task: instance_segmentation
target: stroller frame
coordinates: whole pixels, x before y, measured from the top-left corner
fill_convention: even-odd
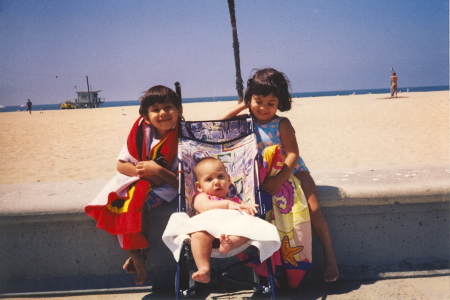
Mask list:
[[[197,143],[204,143],[207,145],[221,145],[245,139],[252,135],[256,146],[256,135],[252,119],[249,115],[245,120],[241,117],[224,120],[198,121],[181,121],[180,126],[179,146],[184,142],[194,141]],[[264,293],[271,293],[271,299],[275,299],[275,283],[272,266],[271,258],[266,259],[266,263],[268,276],[268,286],[259,283],[259,277],[255,275],[255,280],[246,282],[231,277],[228,272],[235,267],[244,265],[259,258],[258,254],[250,250],[257,250],[255,246],[251,246],[246,249],[247,258],[220,269],[221,270],[211,270],[211,279],[216,278],[223,278],[232,282],[239,283],[251,287],[256,291]],[[194,294],[203,284],[193,281],[191,277],[192,271],[195,266],[190,247],[190,239],[184,241],[176,269],[175,288],[176,300],[180,297],[187,297]],[[192,208],[187,204],[186,187],[186,176],[185,171],[189,167],[186,162],[187,158],[179,148],[178,154],[179,160],[179,179],[178,212],[185,212],[191,216],[195,213]],[[259,154],[256,154],[253,163],[254,181],[255,185],[251,196],[254,202],[259,205],[257,217],[264,219],[266,212],[270,210],[262,200],[262,189],[259,176]],[[211,129],[208,133],[204,131],[205,126]],[[245,203],[249,199],[242,199]],[[198,157],[197,160],[204,157]]]

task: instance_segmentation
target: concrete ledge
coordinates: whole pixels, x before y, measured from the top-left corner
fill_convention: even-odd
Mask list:
[[[328,221],[343,280],[383,278],[392,274],[409,276],[412,271],[446,273],[449,268],[449,200],[450,190],[448,165],[405,169],[317,171],[312,174],[318,185],[322,209]],[[116,239],[96,228],[93,220],[84,214],[83,208],[101,189],[108,180],[82,181],[0,185],[0,208],[0,293],[71,290],[78,289],[134,288],[134,277],[124,273],[121,266],[127,255],[118,247]],[[161,241],[161,236],[170,214],[176,210],[176,203],[171,203],[150,213],[151,227],[150,241],[152,246],[148,261],[149,285],[162,288],[172,288],[174,278],[175,262],[172,255]],[[323,261],[320,245],[315,240],[313,250],[314,263],[305,280],[318,281],[320,277]]]
[[[319,171],[312,174],[318,184],[320,204],[327,219],[341,273],[340,279],[378,279],[397,275],[403,272],[411,276],[411,271],[422,271],[436,274],[449,272],[449,230],[450,176],[448,166],[426,166],[403,169],[391,168],[367,170],[355,169],[328,171]],[[307,279],[319,280],[323,260],[320,245],[317,241],[313,245],[313,267],[307,274]]]
[[[135,287],[133,276],[124,273],[121,267],[128,255],[120,249],[116,238],[101,230],[95,228],[95,221],[84,213],[84,206],[94,198],[107,182],[107,179],[90,181],[1,185],[0,190],[2,205],[0,213],[0,264],[2,271],[0,275],[0,293],[11,292],[57,291],[75,289],[96,288]],[[148,262],[150,284],[165,286],[164,281],[173,282],[175,266],[175,261],[171,253],[161,240],[161,236],[169,217],[176,210],[177,202],[161,206],[151,214],[153,228],[149,237],[152,246],[149,256],[155,258]]]
[[[449,165],[441,166],[423,166],[402,169],[398,168],[370,169],[342,169],[333,171],[327,170],[312,172],[312,175],[315,179],[316,183],[319,187],[319,192],[321,207],[380,205],[395,204],[407,204],[433,202],[448,202],[450,193],[450,181]]]

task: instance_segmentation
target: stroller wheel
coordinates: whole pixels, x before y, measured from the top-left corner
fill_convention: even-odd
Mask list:
[[[179,283],[178,290],[174,291],[178,294],[183,297],[187,297],[195,295],[195,290],[189,292],[188,290],[195,285],[195,281],[192,279],[192,275],[195,271],[190,268],[189,269],[189,264],[185,264],[180,270],[180,274],[176,273],[175,279],[175,283],[179,279]]]
[[[257,284],[260,284],[260,279],[259,275],[256,274],[254,270],[252,270],[253,274],[253,282]],[[257,288],[255,287],[253,288],[254,292],[262,292]]]
[[[258,285],[256,288],[256,285],[253,289],[255,293],[260,293],[267,294],[271,292],[271,289],[276,288],[270,286],[268,278],[265,278],[267,277],[257,275],[253,269],[253,282],[257,284]]]
[[[194,270],[189,270],[189,288],[193,287],[195,284],[195,280],[192,279],[192,275],[194,272]],[[190,295],[195,295],[195,290],[191,292]]]

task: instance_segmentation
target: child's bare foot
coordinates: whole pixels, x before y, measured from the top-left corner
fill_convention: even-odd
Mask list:
[[[128,273],[136,273],[136,269],[133,263],[133,261],[131,257],[129,257],[126,261],[123,266],[123,269]]]
[[[127,260],[123,266],[124,270],[130,273],[136,273],[135,280],[136,285],[143,285],[145,282],[147,274],[146,263],[145,263],[147,255],[147,249],[140,250],[138,249],[130,249],[126,250],[130,256],[130,259]]]
[[[135,283],[138,285],[142,285],[144,284],[146,279],[147,271],[145,263],[145,260],[143,256],[139,255],[139,257],[133,258],[132,257],[133,264],[135,268],[136,272]]]
[[[324,281],[327,282],[333,282],[337,280],[339,275],[339,273],[337,265],[336,260],[333,260],[333,261],[329,263],[326,261],[325,260],[324,275]]]
[[[221,234],[219,238],[220,243],[219,252],[222,254],[227,254],[232,248],[232,242],[228,235],[222,234]]]
[[[210,281],[210,270],[207,268],[201,268],[197,270],[199,271],[193,273],[192,275],[192,279],[198,282],[205,283],[209,283]]]
[[[131,257],[129,257],[126,261],[123,266],[123,269],[128,273],[136,273],[136,269],[134,265],[133,261]],[[145,260],[147,259],[149,248],[147,248],[141,250],[140,253],[144,259]]]

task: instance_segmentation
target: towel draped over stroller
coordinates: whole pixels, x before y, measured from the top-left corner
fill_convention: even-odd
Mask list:
[[[279,252],[273,255],[273,265],[282,265],[286,272],[288,283],[290,288],[296,288],[302,280],[305,273],[311,265],[312,259],[312,241],[310,217],[307,201],[301,188],[300,182],[292,173],[289,178],[271,198],[273,209],[266,213],[266,219],[276,226],[278,231],[281,242],[281,247]],[[262,154],[263,164],[261,171],[261,180],[263,181],[266,176],[274,176],[283,168],[284,160],[280,147],[276,145],[265,148]],[[261,275],[266,275],[266,269],[259,266],[254,270]]]
[[[206,231],[216,238],[219,238],[221,234],[242,236],[249,238],[248,244],[257,247],[260,253],[260,259],[264,261],[280,248],[280,240],[275,226],[259,218],[237,210],[219,209],[213,209],[196,215],[190,218],[186,213],[175,213],[171,215],[167,226],[163,234],[163,241],[173,253],[176,261],[179,259],[181,248],[185,239],[189,238],[188,234],[199,231]],[[235,252],[230,252],[229,256],[235,255]]]

